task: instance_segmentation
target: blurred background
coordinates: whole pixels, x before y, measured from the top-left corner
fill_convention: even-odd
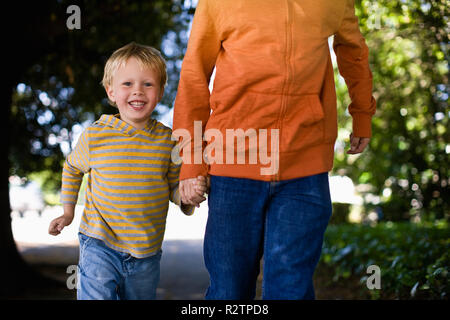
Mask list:
[[[450,207],[449,176],[450,144],[448,93],[449,47],[449,6],[447,0],[356,0],[356,12],[369,49],[377,111],[373,119],[373,136],[368,148],[360,155],[347,155],[351,130],[351,118],[347,110],[350,101],[344,79],[339,75],[334,54],[331,49],[338,100],[339,135],[335,147],[335,166],[329,176],[334,213],[326,233],[322,256],[315,277],[317,299],[447,299],[450,292]],[[2,297],[17,299],[75,299],[76,291],[68,288],[69,266],[78,264],[77,232],[84,199],[81,193],[74,222],[57,237],[48,236],[48,223],[62,212],[59,201],[62,165],[83,130],[103,113],[116,113],[116,109],[109,106],[101,81],[105,61],[114,50],[132,41],[157,47],[166,59],[169,78],[164,97],[153,116],[168,126],[172,126],[173,105],[183,57],[197,0],[99,1],[74,1],[56,0],[26,3],[17,1],[3,15],[8,46],[4,68],[8,71],[3,84],[4,123],[1,127],[6,152],[2,155],[0,245],[7,258],[1,264],[2,274],[7,276],[0,292]],[[202,299],[209,282],[202,255],[202,239],[207,216],[207,204],[205,201],[195,215],[187,218],[174,206],[170,206],[163,250],[161,282],[157,299]],[[369,289],[367,283],[371,274],[366,270],[372,264],[381,269],[381,289]],[[80,25],[70,29],[74,11],[66,11],[74,3],[80,10]]]

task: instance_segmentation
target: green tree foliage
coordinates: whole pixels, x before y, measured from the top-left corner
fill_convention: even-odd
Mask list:
[[[366,201],[366,209],[377,205],[383,209],[385,218],[392,220],[406,220],[416,217],[430,219],[449,218],[450,149],[448,96],[449,92],[448,74],[449,52],[449,6],[447,0],[383,0],[377,1],[359,0],[356,5],[357,14],[360,19],[360,26],[370,50],[370,62],[373,75],[374,95],[377,100],[377,111],[373,120],[373,136],[369,147],[362,155],[346,156],[342,148],[337,148],[335,171],[349,175],[356,184],[368,184],[367,191],[377,196],[375,201]],[[340,139],[347,139],[351,129],[350,117],[343,112],[349,102],[345,86],[340,78],[336,78],[340,115],[340,126],[347,129],[340,132]]]

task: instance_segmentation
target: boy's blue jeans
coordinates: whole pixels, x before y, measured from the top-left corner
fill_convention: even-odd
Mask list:
[[[324,232],[331,216],[332,207],[329,189],[328,172],[286,181],[269,182],[238,178],[211,176],[211,186],[208,198],[209,212],[204,241],[204,254],[205,264],[210,275],[210,285],[206,293],[206,299],[253,299],[255,295],[256,281],[260,267],[260,260],[263,255],[263,274],[262,299],[314,299],[313,275],[321,253]]]
[[[156,291],[160,276],[160,266],[161,250],[155,255],[147,258],[139,259],[128,254],[117,251],[110,248],[102,241],[79,233],[80,248],[77,299],[80,300],[150,300],[156,298]]]

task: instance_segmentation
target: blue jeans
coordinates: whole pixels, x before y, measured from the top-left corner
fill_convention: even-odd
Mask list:
[[[110,248],[102,241],[79,233],[80,251],[78,270],[78,281],[77,300],[150,300],[156,298],[156,291],[160,276],[160,266],[161,250],[156,255],[141,259],[136,258],[126,253],[119,252]]]
[[[208,198],[209,210],[204,242],[204,254],[205,264],[210,276],[210,284],[206,293],[206,299],[251,299],[255,297],[256,280],[259,273],[261,256],[263,256],[263,274],[262,299],[314,299],[313,275],[321,253],[324,233],[330,219],[332,210],[328,178],[328,172],[286,181],[269,182],[238,178],[211,176],[211,186]]]

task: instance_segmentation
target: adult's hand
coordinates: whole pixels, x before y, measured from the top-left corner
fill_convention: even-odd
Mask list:
[[[193,205],[199,208],[199,204],[205,200],[206,200],[206,198],[196,192],[195,187],[197,183],[197,178],[190,178],[188,179],[180,180],[179,185],[179,190],[181,198],[181,201],[185,204],[189,205]]]
[[[347,154],[356,154],[360,153],[366,148],[370,141],[370,138],[360,137],[355,137],[351,132],[350,137],[350,145],[351,149],[347,151]]]

